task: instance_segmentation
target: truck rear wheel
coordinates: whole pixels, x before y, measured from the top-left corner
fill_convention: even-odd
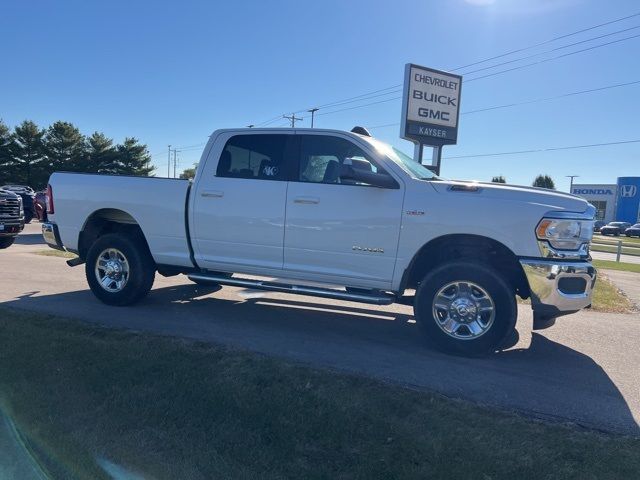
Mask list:
[[[150,291],[155,277],[155,264],[147,248],[142,239],[120,234],[108,234],[98,238],[90,248],[87,255],[85,270],[87,280],[92,291],[97,298],[108,305],[121,306],[130,305],[138,301]]]
[[[414,307],[417,322],[431,343],[439,349],[448,353],[475,356],[496,351],[514,329],[517,316],[517,307],[514,294],[500,274],[488,265],[458,261],[444,264],[436,268],[425,276],[416,293]]]

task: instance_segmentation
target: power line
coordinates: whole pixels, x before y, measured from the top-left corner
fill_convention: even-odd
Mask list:
[[[596,88],[563,94],[555,96],[507,104],[493,106],[469,111],[461,112],[461,115],[465,115],[487,111],[524,105],[559,99],[567,97],[590,93],[637,84],[640,84],[640,80],[617,84]]]
[[[621,30],[604,35],[588,39],[568,45],[561,46],[554,49],[529,56],[490,66],[470,72],[465,72],[465,74],[469,74],[524,60],[549,53],[559,50],[605,37],[635,29],[640,28],[640,25]],[[567,54],[546,59],[540,62],[535,62],[525,65],[520,66],[515,69],[523,68],[556,59],[615,43],[635,38],[640,35],[637,35],[598,45]],[[318,113],[317,115],[325,115],[354,109],[400,99],[403,98],[400,96],[347,108]],[[397,89],[385,93],[381,93],[362,98],[347,100],[340,102],[336,102],[327,105],[337,106],[388,95],[401,91],[401,89]],[[465,83],[475,80],[486,77],[478,77],[466,81]],[[506,69],[505,73],[514,69]],[[361,97],[365,97],[363,94]]]
[[[450,71],[456,71],[514,54],[530,50],[566,38],[609,25],[621,22],[628,19],[640,16],[640,12],[639,12],[594,25],[572,32],[554,37],[542,42],[523,47],[490,57],[473,62],[456,68],[450,69]],[[370,98],[375,98],[376,94],[387,91],[400,88],[403,84],[399,84],[371,91],[367,93],[349,97],[336,101],[317,106],[317,108],[326,108],[361,100],[367,100]],[[255,125],[259,126],[265,126],[276,121],[282,117],[278,116]],[[294,114],[306,111],[310,107],[293,112]],[[533,63],[519,68],[522,68],[544,62]],[[396,92],[386,92],[387,95]],[[601,45],[593,48],[598,48],[605,45]],[[579,51],[570,54],[581,53]],[[479,77],[473,80],[487,77]],[[505,73],[512,69],[501,72]],[[597,37],[590,40],[597,39]],[[568,46],[562,47],[567,48]]]
[[[623,21],[628,19],[640,16],[640,12],[636,13],[592,26],[567,34],[561,35],[539,43],[509,51],[495,56],[478,61],[452,69],[451,71],[456,71],[483,63],[517,53],[529,50],[572,36],[605,26]]]
[[[378,101],[364,104],[340,109],[327,112],[322,112],[317,114],[317,116],[333,114],[336,113],[360,108],[373,105],[384,103],[391,101],[397,100],[402,98],[402,96],[398,96],[392,98]]]
[[[206,145],[207,142],[203,142],[201,143],[190,145],[178,147],[176,147],[180,150],[184,150],[201,147],[205,145]]]
[[[462,74],[467,75],[509,64],[525,60],[550,53],[552,52],[561,50],[603,38],[608,37],[622,33],[640,28],[640,24],[632,27],[583,40],[571,44],[565,45],[524,57],[522,57],[496,64],[470,71],[465,72]]]
[[[636,139],[632,140],[628,140],[611,142],[568,146],[556,147],[550,147],[526,150],[503,152],[489,153],[465,155],[443,157],[449,159],[476,158],[483,157],[500,156],[515,155],[533,153],[540,153],[553,151],[588,148],[636,143],[640,143],[640,139]]]
[[[396,89],[402,86],[401,84],[389,87],[372,91],[365,94],[360,95],[341,100],[320,105],[316,108],[326,108],[339,105],[346,103],[351,103],[350,101],[353,99],[357,99],[361,97],[368,97],[372,98],[385,95],[391,93],[395,92],[379,93],[387,90]],[[300,113],[305,110],[303,110],[295,113]],[[379,94],[380,95],[374,95],[372,94]]]
[[[486,78],[517,70],[559,59],[599,48],[621,42],[633,39],[640,37],[640,34],[620,39],[593,46],[583,49],[552,57],[527,64],[511,68],[466,80],[465,83],[467,83]]]
[[[504,70],[466,80],[465,83],[468,83],[477,80],[525,68],[558,59],[606,46],[628,40],[634,39],[640,37],[640,34],[636,35],[593,46],[583,49],[534,62]],[[327,115],[374,105],[401,99],[402,95],[390,98],[349,107],[318,113],[315,115]],[[353,100],[341,102],[336,102],[336,106],[340,104],[346,104],[386,95],[396,93],[396,91],[392,91],[386,93],[372,96],[368,98],[364,98],[357,100]],[[491,107],[488,109],[501,108],[505,108],[501,106]],[[576,92],[568,95],[574,95],[585,92]],[[538,101],[549,100],[547,99],[535,100]],[[374,129],[379,127],[370,127]],[[640,28],[640,26],[632,28]],[[519,61],[525,58],[517,60]],[[535,101],[529,102],[534,103]]]
[[[488,111],[525,105],[554,100],[584,94],[597,92],[611,89],[640,84],[640,80],[639,80],[629,82],[616,84],[574,92],[570,92],[556,96],[529,100],[525,101],[486,107],[474,110],[465,111],[461,112],[461,115],[466,115]],[[374,129],[395,126],[401,125],[398,121],[394,123],[390,123],[372,126],[367,128]]]

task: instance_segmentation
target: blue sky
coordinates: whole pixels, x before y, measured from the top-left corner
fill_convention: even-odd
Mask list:
[[[182,147],[180,166],[184,168],[197,161],[206,138],[214,129],[259,123],[285,113],[325,104],[402,83],[403,65],[408,62],[447,70],[640,11],[638,1],[545,0],[319,1],[222,2],[64,1],[4,1],[0,24],[0,40],[3,47],[3,71],[0,77],[0,117],[11,126],[29,118],[44,126],[58,119],[74,122],[86,135],[98,129],[118,141],[130,134],[148,145],[159,175],[166,175],[166,144]],[[443,177],[488,180],[494,175],[504,174],[510,183],[529,184],[538,172],[553,175],[560,189],[568,189],[568,174],[580,175],[577,183],[614,183],[617,176],[640,175],[640,144],[495,157],[449,159],[445,157],[639,139],[640,84],[585,95],[461,116],[458,146],[444,147]],[[640,37],[463,85],[461,110],[466,111],[640,80]],[[374,126],[400,122],[400,100],[329,114],[325,113],[341,107],[321,109],[315,123],[319,127],[349,129],[355,125]],[[640,16],[486,64],[539,53],[532,61],[639,34],[640,28],[548,54],[541,53],[581,40],[640,25]],[[372,129],[374,135],[411,153],[412,145],[399,139],[399,126]],[[393,94],[345,106],[391,98]],[[466,80],[481,74],[467,74]]]

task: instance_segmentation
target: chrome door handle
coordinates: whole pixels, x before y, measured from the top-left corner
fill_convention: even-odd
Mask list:
[[[294,199],[294,203],[303,204],[318,204],[320,201],[320,199],[316,197],[297,197]]]
[[[224,193],[220,191],[205,191],[201,193],[201,197],[220,198],[224,196]]]

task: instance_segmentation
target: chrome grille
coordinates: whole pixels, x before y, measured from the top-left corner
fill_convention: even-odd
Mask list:
[[[20,201],[16,198],[0,198],[0,219],[3,223],[16,222],[20,221]]]

